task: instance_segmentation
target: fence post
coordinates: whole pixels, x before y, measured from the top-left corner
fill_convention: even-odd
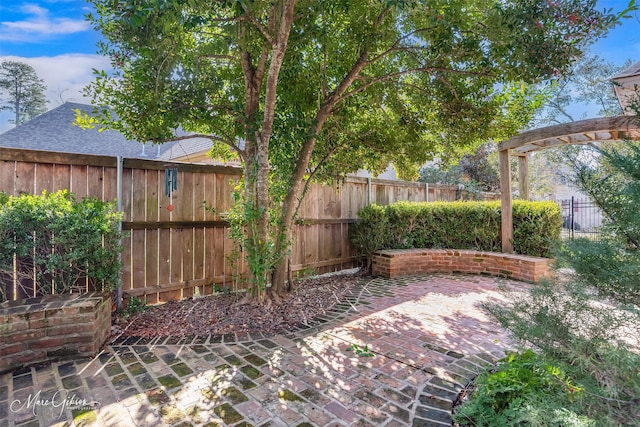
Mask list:
[[[372,197],[371,190],[372,192],[371,177],[367,177],[367,191],[366,204],[367,206],[371,204],[371,199]]]
[[[571,239],[574,239],[574,223],[575,219],[574,214],[574,196],[571,197],[570,208],[570,231]]]
[[[121,213],[122,211],[123,183],[123,156],[117,156],[117,180],[116,184],[117,188],[117,194],[116,207],[117,211]],[[118,261],[120,265],[120,270],[118,274],[117,292],[116,299],[116,311],[119,312],[121,311],[122,296],[122,255],[120,252],[118,255]],[[119,232],[122,233],[122,219],[119,222]],[[119,243],[122,247],[122,238]]]
[[[429,202],[429,182],[425,183],[425,201],[428,202]]]

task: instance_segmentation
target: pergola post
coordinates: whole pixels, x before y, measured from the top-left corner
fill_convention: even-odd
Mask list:
[[[529,183],[528,160],[528,153],[518,156],[519,185],[519,195],[522,200],[529,200]]]
[[[502,252],[507,253],[513,253],[513,230],[512,207],[511,184],[511,178],[509,156],[509,149],[499,150],[500,174],[501,200],[501,234]]]

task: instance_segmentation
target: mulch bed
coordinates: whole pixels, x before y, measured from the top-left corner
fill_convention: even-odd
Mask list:
[[[332,275],[310,279],[304,279],[295,283],[294,291],[285,296],[277,303],[271,301],[266,304],[246,298],[244,294],[221,294],[170,302],[152,307],[128,318],[115,318],[112,330],[113,337],[139,337],[148,338],[168,336],[197,336],[260,332],[266,336],[290,331],[293,326],[307,323],[315,317],[324,313],[350,295],[353,287],[363,276],[359,274],[351,275]]]

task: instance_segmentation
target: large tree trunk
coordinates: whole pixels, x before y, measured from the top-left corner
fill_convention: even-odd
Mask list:
[[[252,295],[261,297],[270,280],[272,253],[269,247],[271,236],[269,225],[269,145],[275,114],[278,78],[287,47],[289,35],[294,17],[295,0],[285,0],[280,4],[276,4],[268,26],[263,34],[266,38],[262,53],[255,68],[248,53],[243,55],[242,62],[245,79],[245,90],[248,124],[246,129],[247,137],[245,168],[245,182],[246,202],[252,214],[247,225],[246,243],[251,254],[248,258],[249,266],[249,279],[252,289]],[[262,124],[259,131],[252,133],[252,124],[257,116],[260,99],[260,89],[264,83],[265,91]],[[265,71],[265,64],[270,56],[269,67]],[[263,80],[266,74],[266,82]]]
[[[292,240],[293,226],[293,220],[303,196],[303,191],[305,184],[304,175],[306,174],[316,142],[316,136],[320,131],[324,123],[331,113],[331,106],[323,104],[316,116],[316,121],[311,133],[313,136],[306,140],[298,156],[295,169],[291,179],[291,185],[283,203],[280,224],[279,237],[276,243],[276,250],[278,254],[285,254]],[[284,294],[290,290],[290,284],[287,283],[287,276],[289,265],[290,257],[282,255],[278,260],[273,273],[271,290],[276,294]]]
[[[291,179],[291,185],[283,203],[280,226],[280,237],[276,243],[276,249],[278,254],[285,254],[291,242],[293,227],[293,220],[298,207],[302,199],[305,182],[304,177],[307,172],[316,141],[326,121],[330,116],[334,107],[340,102],[343,95],[360,74],[368,62],[368,50],[364,48],[357,61],[335,90],[325,100],[321,105],[316,115],[314,124],[310,131],[311,136],[305,142],[298,156],[295,169]],[[272,276],[271,291],[276,294],[283,294],[289,291],[290,287],[287,283],[287,271],[289,267],[289,257],[284,255],[279,258]]]

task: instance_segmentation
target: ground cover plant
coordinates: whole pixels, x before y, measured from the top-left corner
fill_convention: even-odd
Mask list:
[[[601,242],[580,239],[566,243],[558,253],[559,265],[571,269],[555,280],[533,285],[528,293],[519,293],[512,296],[510,304],[505,306],[487,306],[488,311],[525,346],[533,346],[537,353],[528,350],[505,359],[493,371],[477,377],[474,396],[456,413],[456,420],[462,425],[512,425],[520,423],[543,426],[570,425],[598,426],[605,425],[640,425],[640,287],[640,216],[636,213],[640,202],[640,147],[636,142],[605,148],[591,147],[593,156],[582,155],[574,161],[576,182],[603,211],[606,218]]]

